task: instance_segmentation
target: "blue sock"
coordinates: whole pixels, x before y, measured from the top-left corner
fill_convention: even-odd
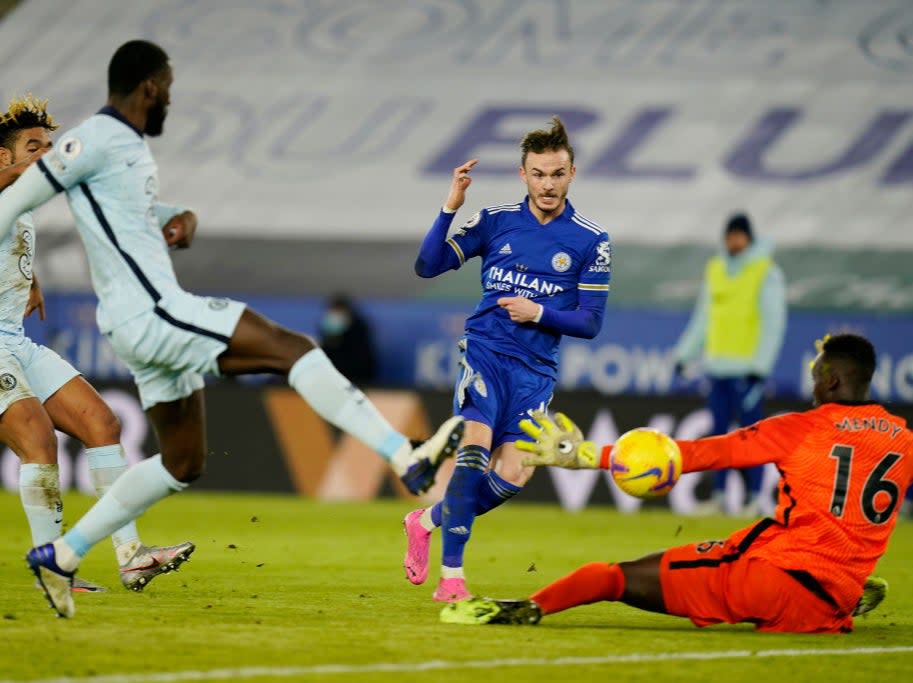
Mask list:
[[[522,489],[522,487],[517,486],[505,480],[493,471],[488,471],[484,477],[479,489],[476,511],[476,515],[481,515],[499,506],[519,493]]]
[[[479,487],[476,505],[476,516],[482,515],[502,504],[519,493],[523,488],[506,481],[493,471],[489,471],[485,474]],[[431,521],[435,527],[440,527],[442,523],[442,514],[443,500],[432,506],[430,513]]]
[[[442,513],[443,501],[439,501],[439,502],[433,505],[430,513],[432,522],[435,527],[440,527],[442,523]]]
[[[475,445],[467,445],[459,449],[456,459],[456,464],[444,498],[441,517],[441,526],[443,537],[443,554],[442,563],[445,567],[462,568],[465,545],[469,538],[476,513],[479,490],[487,469],[489,458],[489,449]]]

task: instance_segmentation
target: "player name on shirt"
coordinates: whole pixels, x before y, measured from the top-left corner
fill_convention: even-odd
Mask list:
[[[884,433],[891,432],[890,437],[895,438],[898,433],[902,431],[904,427],[884,418],[847,418],[835,424],[835,428],[840,431],[856,432],[867,430],[875,431]]]
[[[517,295],[529,298],[535,298],[535,294],[549,296],[564,291],[564,288],[541,277],[531,276],[508,269],[496,267],[490,267],[487,273],[487,279],[485,283],[485,289],[492,290],[509,291],[513,290]]]

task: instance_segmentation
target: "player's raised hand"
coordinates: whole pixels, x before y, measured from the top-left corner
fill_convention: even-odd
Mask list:
[[[497,304],[508,312],[510,318],[513,322],[520,323],[532,322],[539,315],[540,305],[529,298],[518,296],[512,297],[502,297],[497,300]]]
[[[454,212],[460,208],[465,201],[465,193],[472,181],[470,174],[471,169],[478,163],[479,159],[471,159],[455,169],[454,168],[452,182],[449,194],[444,204],[444,207]]]
[[[166,242],[169,247],[182,249],[190,247],[192,243],[197,225],[197,216],[191,211],[186,211],[173,217],[162,227],[162,232]]]
[[[519,427],[535,441],[518,441],[514,443],[518,449],[532,454],[524,459],[522,464],[526,466],[556,466],[571,469],[594,469],[599,467],[599,452],[594,442],[584,440],[581,430],[564,414],[556,412],[555,421],[551,420],[545,412],[537,411],[532,414],[532,419],[520,420]]]

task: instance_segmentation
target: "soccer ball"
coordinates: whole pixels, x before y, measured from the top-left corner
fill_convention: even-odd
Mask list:
[[[682,470],[681,454],[678,446],[673,439],[658,430],[646,428],[639,428],[628,431],[619,438],[612,448],[610,456],[610,471],[614,481],[621,490],[630,495],[641,498],[652,498],[667,494],[677,482]]]

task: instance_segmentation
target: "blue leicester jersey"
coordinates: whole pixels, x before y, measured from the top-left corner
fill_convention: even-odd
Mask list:
[[[33,279],[32,265],[35,254],[34,226],[31,212],[26,212],[17,219],[14,227],[0,243],[0,332],[16,335],[24,335],[23,319],[28,300]]]
[[[447,241],[461,263],[475,256],[481,256],[482,299],[465,324],[468,341],[522,361],[532,369],[552,377],[557,377],[557,353],[561,333],[534,323],[519,324],[511,321],[508,313],[496,304],[500,297],[521,296],[530,298],[548,308],[567,311],[577,309],[583,300],[604,306],[608,294],[611,271],[611,249],[609,237],[599,226],[578,214],[569,201],[561,215],[544,225],[529,211],[528,198],[519,203],[485,208],[468,220]]]
[[[105,332],[148,310],[180,291],[161,227],[166,220],[183,210],[158,203],[157,167],[144,136],[113,108],[107,107],[62,135],[58,144],[38,161],[37,165],[57,191],[64,191],[86,251],[93,287],[99,300],[97,315],[99,328]]]

